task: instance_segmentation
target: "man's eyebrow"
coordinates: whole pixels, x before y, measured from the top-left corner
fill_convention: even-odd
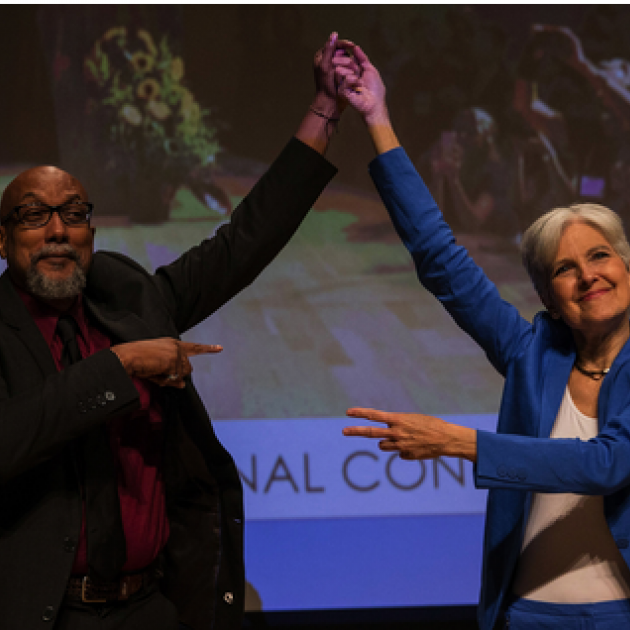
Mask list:
[[[39,201],[41,201],[40,197],[37,192],[30,191],[21,196],[20,200],[20,204],[21,203],[28,200],[30,198]],[[65,199],[62,203],[64,204],[77,199],[82,200],[82,195],[78,192],[74,192],[67,195]]]

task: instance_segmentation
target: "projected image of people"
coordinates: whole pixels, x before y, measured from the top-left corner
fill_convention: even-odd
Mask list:
[[[420,413],[397,413],[354,407],[346,415],[369,420],[376,425],[347,427],[344,435],[377,439],[380,449],[414,461],[449,455],[473,461],[476,488],[489,489],[478,622],[483,630],[501,627],[513,629],[546,628],[611,630],[630,626],[630,321],[630,249],[619,215],[605,206],[583,201],[545,211],[522,235],[522,260],[545,309],[530,322],[501,297],[498,290],[457,241],[432,196],[399,143],[389,119],[383,80],[365,53],[351,42],[342,42],[348,54],[334,57],[342,95],[361,114],[378,155],[368,168],[399,235],[412,256],[420,283],[440,301],[456,323],[483,349],[492,365],[505,378],[497,432],[475,430]]]
[[[523,215],[532,221],[540,215],[540,205],[547,201],[549,206],[564,204],[568,200],[578,198],[606,203],[628,222],[627,174],[630,156],[628,133],[630,129],[630,63],[625,59],[611,55],[601,37],[597,37],[600,60],[596,63],[587,57],[581,40],[570,28],[545,25],[533,25],[519,64],[514,89],[513,107],[532,133],[549,174],[546,195],[539,186],[533,186],[529,193],[523,193]],[[528,174],[530,181],[536,179],[531,158],[528,165],[522,164],[521,171]]]

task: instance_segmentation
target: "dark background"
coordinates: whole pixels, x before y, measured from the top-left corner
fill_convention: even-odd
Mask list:
[[[622,55],[627,49],[628,10],[624,7],[492,5],[468,6],[360,6],[232,5],[180,6],[100,6],[91,8],[79,5],[55,8],[57,14],[80,25],[86,13],[98,12],[98,31],[126,20],[159,22],[156,13],[181,24],[181,44],[190,87],[200,101],[209,106],[222,123],[220,138],[226,151],[268,163],[297,126],[313,94],[311,57],[333,29],[362,45],[386,80],[392,117],[404,145],[413,153],[423,150],[460,107],[473,104],[485,107],[501,120],[508,116],[511,88],[517,63],[526,43],[531,25],[537,22],[569,26],[579,33],[591,32],[596,18],[607,41],[606,57]],[[49,66],[40,36],[53,35],[54,23],[39,21],[42,9],[35,5],[5,5],[0,8],[0,79],[2,87],[2,115],[0,119],[0,164],[58,162],[59,154]],[[370,148],[354,115],[344,118],[332,155],[341,168],[339,178],[349,183],[366,184],[364,161],[355,158],[370,155]],[[437,95],[434,103],[423,109],[418,107],[418,94],[426,92]]]

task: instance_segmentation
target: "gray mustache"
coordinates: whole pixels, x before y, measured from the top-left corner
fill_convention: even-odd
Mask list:
[[[31,256],[31,264],[34,265],[43,258],[55,256],[65,256],[78,263],[79,261],[79,256],[75,249],[70,244],[54,245],[46,245],[36,253]]]

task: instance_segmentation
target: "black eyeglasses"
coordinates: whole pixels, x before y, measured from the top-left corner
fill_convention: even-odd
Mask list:
[[[0,220],[0,225],[6,224],[11,218],[15,216],[16,221],[27,228],[37,228],[45,226],[51,219],[54,212],[57,212],[63,223],[69,226],[78,226],[89,222],[91,218],[93,209],[93,203],[75,201],[57,206],[51,206],[40,203],[35,203],[25,204],[14,207],[12,211]]]

